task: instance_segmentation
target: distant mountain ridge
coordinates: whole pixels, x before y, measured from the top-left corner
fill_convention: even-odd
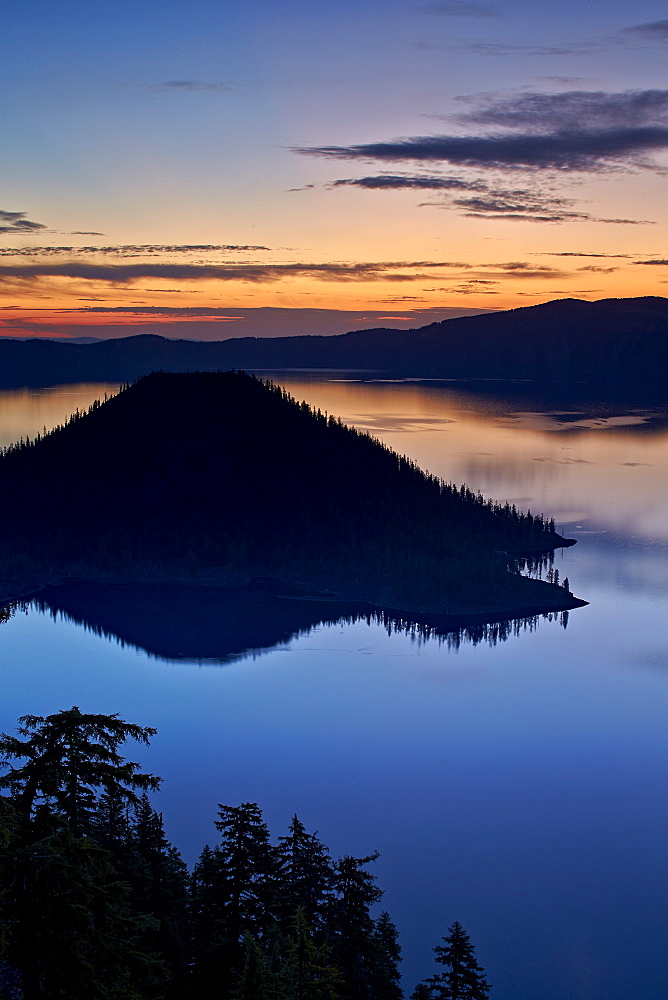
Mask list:
[[[64,382],[93,381],[130,381],[153,370],[174,371],[245,369],[329,369],[387,371],[410,376],[474,379],[521,379],[663,386],[668,358],[668,297],[589,300],[565,299],[504,311],[450,319],[409,330],[378,328],[331,336],[304,336],[273,338],[241,338],[210,342],[167,339],[159,336],[145,335],[81,344],[37,340],[24,341],[0,339],[0,385],[53,385]]]

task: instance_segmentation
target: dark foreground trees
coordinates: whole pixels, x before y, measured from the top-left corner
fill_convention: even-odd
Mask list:
[[[450,926],[448,936],[442,939],[443,943],[435,947],[436,962],[445,967],[444,971],[429,978],[418,986],[412,996],[412,1000],[487,1000],[490,989],[486,981],[484,971],[475,960],[474,949],[469,937],[460,923],[456,921]]]
[[[85,714],[75,707],[46,717],[24,716],[17,736],[0,735],[0,794],[0,1000],[401,1000],[397,930],[387,913],[373,913],[382,893],[368,867],[378,856],[331,858],[325,845],[294,816],[286,835],[274,843],[257,804],[219,805],[218,843],[203,850],[192,876],[164,834],[161,816],[153,810],[146,792],[157,788],[159,780],[119,754],[125,739],[147,743],[155,730],[124,722],[115,716]],[[436,958],[450,970],[423,983],[414,996],[421,999],[476,1000],[488,993],[465,932],[455,923]]]

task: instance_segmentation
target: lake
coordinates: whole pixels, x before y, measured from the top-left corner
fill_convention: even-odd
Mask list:
[[[297,397],[371,432],[433,473],[556,519],[558,530],[579,543],[558,553],[554,565],[577,596],[591,602],[564,620],[532,620],[508,635],[453,643],[387,627],[380,621],[327,621],[303,604],[268,624],[261,601],[249,611],[232,641],[204,631],[205,599],[175,604],[164,629],[150,607],[127,602],[79,615],[27,607],[0,626],[1,729],[12,733],[20,714],[46,714],[75,705],[159,728],[151,748],[130,748],[130,755],[165,780],[155,804],[163,811],[167,832],[190,862],[214,835],[216,803],[259,802],[275,836],[283,833],[294,812],[338,854],[382,852],[374,867],[403,946],[407,996],[418,980],[434,972],[432,948],[455,919],[468,929],[498,1000],[665,1000],[665,940],[668,921],[668,642],[665,629],[668,580],[668,413],[648,404],[586,399],[585,389],[541,399],[533,386],[360,378],[357,374],[272,374]],[[51,426],[116,387],[87,385],[0,393],[0,446]]]

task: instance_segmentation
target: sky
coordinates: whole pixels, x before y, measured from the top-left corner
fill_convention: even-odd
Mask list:
[[[529,305],[567,296],[586,299],[667,294],[668,48],[667,8],[656,0],[532,0],[365,0],[217,2],[36,0],[24,5],[12,0],[3,10],[2,96],[5,148],[0,204],[0,336],[112,337],[143,333],[200,339],[341,332],[373,326],[412,328],[455,315]]]

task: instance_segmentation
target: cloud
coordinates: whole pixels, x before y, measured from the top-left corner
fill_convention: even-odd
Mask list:
[[[646,156],[668,149],[668,90],[647,90],[616,93],[573,91],[558,94],[530,93],[501,98],[490,95],[465,99],[472,109],[448,119],[455,127],[468,129],[470,134],[445,134],[392,139],[388,141],[344,146],[297,147],[294,151],[301,154],[332,159],[395,162],[443,163],[480,169],[545,170],[599,173],[626,167],[648,167]],[[471,134],[471,126],[478,126],[477,133]]]
[[[170,92],[174,93],[185,92],[228,92],[234,89],[231,84],[221,81],[172,80],[162,82],[158,84],[149,85],[147,89],[154,92]]]
[[[640,260],[634,261],[635,264],[644,265],[657,266],[661,266],[668,265],[668,259],[653,259],[651,260]]]
[[[448,48],[483,56],[515,56],[519,54],[543,57],[548,56],[588,55],[601,49],[601,43],[568,43],[561,46],[483,42],[472,42],[470,43],[456,43],[448,46]]]
[[[668,42],[668,20],[667,19],[630,26],[607,35],[585,41],[576,40],[558,45],[503,42],[457,42],[449,44],[447,48],[484,56],[515,56],[519,54],[541,57],[564,56],[583,56],[638,47],[647,47],[647,43],[662,45]],[[560,83],[579,82],[578,78],[560,77],[541,77]],[[435,47],[427,44],[424,47]]]
[[[468,198],[457,198],[451,203],[456,207],[464,209],[467,216],[490,218],[497,216],[504,218],[538,218],[542,221],[560,222],[574,219],[591,218],[587,214],[569,210],[572,203],[566,199],[539,194],[520,189],[507,191],[501,190],[496,191],[490,190],[485,195]]]
[[[472,109],[455,117],[460,122],[507,128],[528,128],[536,134],[557,134],[581,131],[587,133],[622,127],[664,125],[668,124],[668,90],[627,91],[615,93],[577,90],[554,94],[532,92],[504,97],[487,94],[470,97],[459,97],[459,101]]]
[[[523,279],[546,278],[561,278],[569,276],[570,273],[547,265],[537,266],[521,261],[512,261],[495,264],[482,265],[482,267],[490,268],[505,275]]]
[[[297,151],[310,155],[339,159],[356,159],[394,161],[442,162],[474,167],[547,169],[577,171],[596,171],[626,162],[638,162],[641,155],[662,150],[668,147],[668,127],[627,127],[591,133],[575,131],[569,133],[536,135],[531,133],[502,136],[426,136],[345,147],[325,146]]]
[[[120,312],[109,314],[89,315],[77,311],[31,310],[32,317],[0,319],[0,336],[58,336],[71,337],[82,334],[106,339],[146,333],[159,334],[168,337],[213,340],[252,336],[267,337],[313,334],[324,335],[342,334],[353,329],[363,329],[388,323],[380,319],[386,314],[375,309],[362,314],[357,311],[332,309],[263,307],[225,310],[226,316],[191,317],[187,315],[132,314],[130,310],[125,316]],[[450,306],[445,308],[416,306],[403,309],[398,305],[397,319],[390,324],[418,326],[454,317],[484,313],[490,309]]]
[[[493,8],[487,5],[474,2],[466,2],[466,0],[449,0],[449,2],[440,2],[423,6],[418,9],[424,13],[442,16],[451,17],[497,18],[501,16],[499,12]]]
[[[623,30],[620,34],[632,37],[645,39],[653,41],[668,42],[668,20],[665,19],[629,27]]]
[[[18,248],[0,248],[0,256],[21,256],[25,257],[64,256],[70,258],[74,255],[106,255],[126,258],[178,254],[224,252],[251,252],[268,251],[269,247],[250,245],[121,245],[117,246],[45,246]],[[98,235],[96,234],[78,234],[82,235]]]
[[[106,234],[99,232],[93,231],[89,232],[85,231],[72,231],[69,235],[93,236],[103,237]]]
[[[443,193],[463,191],[474,193],[476,197],[447,199],[437,202],[423,202],[420,207],[435,207],[460,210],[467,217],[521,221],[562,223],[576,219],[618,224],[652,224],[644,220],[612,219],[599,218],[588,213],[574,210],[573,200],[555,196],[538,188],[534,190],[495,188],[480,180],[432,175],[382,174],[377,176],[341,179],[331,182],[328,187],[352,186],[370,190],[397,190],[401,189],[432,190]]]
[[[554,83],[561,85],[571,86],[587,84],[592,82],[592,78],[554,75],[537,75],[534,79]]]
[[[132,305],[115,307],[103,306],[80,307],[75,310],[63,310],[68,312],[72,311],[88,313],[97,313],[120,314],[170,316],[191,318],[202,317],[213,317],[223,320],[239,320],[244,317],[240,315],[230,315],[230,309],[211,307],[181,307]]]
[[[293,277],[308,277],[328,281],[411,281],[425,278],[418,269],[462,268],[468,265],[447,261],[324,263],[251,264],[167,264],[163,263],[111,264],[70,261],[61,263],[0,264],[0,281],[7,280],[33,281],[45,277],[59,277],[116,284],[129,284],[143,278],[162,278],[174,281],[196,281],[207,280],[267,283]]]
[[[21,212],[0,210],[0,223],[7,223],[0,226],[0,235],[17,235],[47,229],[45,225],[28,220],[25,212]]]
[[[609,267],[605,267],[596,265],[587,265],[585,266],[580,266],[577,270],[581,272],[587,272],[607,274],[613,273],[619,270],[619,268],[614,266]]]
[[[545,255],[549,256],[572,257],[588,258],[623,259],[630,259],[632,255],[628,254],[589,253],[566,251],[560,252],[541,252],[541,256]]]
[[[456,190],[479,191],[487,190],[487,185],[481,181],[468,181],[460,178],[450,177],[441,177],[433,175],[381,174],[383,175],[341,179],[331,182],[328,186],[334,188],[344,186],[350,186],[373,190],[390,190],[406,189],[429,190]]]

